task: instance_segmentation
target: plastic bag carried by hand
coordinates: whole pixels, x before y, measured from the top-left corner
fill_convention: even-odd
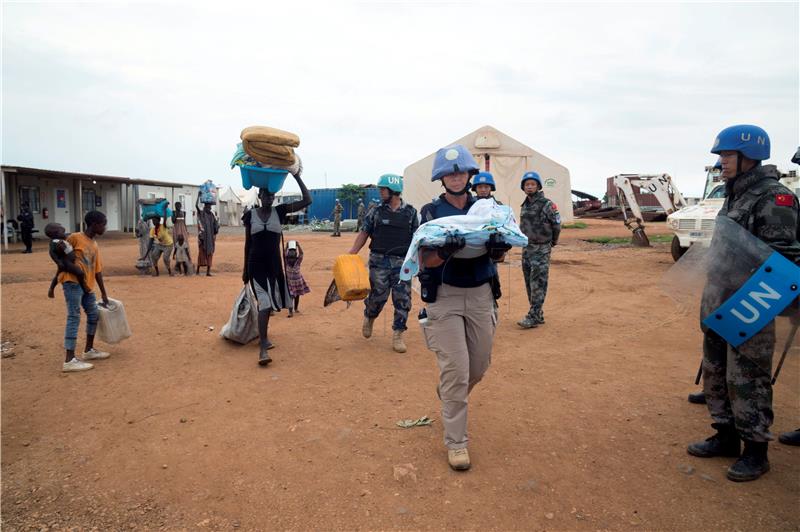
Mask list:
[[[235,301],[229,320],[222,328],[220,336],[232,341],[242,344],[246,344],[258,337],[258,311],[255,296],[250,285],[245,284]]]
[[[99,318],[96,332],[98,339],[106,343],[115,344],[131,336],[132,334],[127,321],[124,306],[121,301],[109,298],[109,305],[98,304],[98,310]]]

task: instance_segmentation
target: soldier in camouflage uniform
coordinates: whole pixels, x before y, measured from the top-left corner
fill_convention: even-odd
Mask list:
[[[704,331],[703,387],[716,434],[704,441],[692,443],[687,449],[690,454],[700,457],[739,457],[729,468],[726,476],[733,481],[754,481],[770,469],[767,457],[768,443],[772,438],[769,429],[773,421],[771,375],[775,338],[774,321],[736,349],[710,329]],[[793,262],[800,263],[800,243],[798,239],[798,199],[790,190],[778,182],[779,174],[774,165],[761,165],[761,161],[769,158],[769,136],[760,126],[740,125],[727,128],[719,134],[711,151],[720,156],[727,194],[723,207],[717,216],[727,216]],[[744,440],[744,450],[740,454],[740,440]],[[711,311],[704,302],[704,315]]]
[[[800,428],[792,431],[785,432],[779,435],[779,441],[784,444],[789,445],[796,446],[800,446]],[[792,163],[800,165],[800,146],[791,159]]]
[[[362,326],[362,335],[366,338],[371,338],[373,323],[383,308],[391,292],[394,311],[392,349],[400,353],[406,352],[406,346],[402,338],[411,306],[411,281],[400,281],[399,275],[401,267],[414,233],[420,224],[416,209],[402,200],[402,177],[394,174],[385,174],[379,178],[378,187],[381,195],[382,203],[370,209],[365,217],[363,225],[349,253],[357,254],[369,238],[371,240],[369,262],[370,292],[365,301],[364,320]]]
[[[521,187],[527,196],[521,207],[520,220],[520,229],[528,238],[528,244],[523,252],[522,266],[530,307],[528,314],[516,324],[525,329],[534,328],[544,323],[542,307],[547,293],[551,248],[557,244],[561,228],[561,218],[555,204],[543,195],[540,174],[531,171],[524,174],[521,180]]]
[[[332,237],[341,237],[340,228],[341,220],[343,209],[342,205],[338,199],[336,199],[334,209],[332,213],[333,217],[333,232]]]
[[[359,200],[357,211],[357,223],[356,232],[360,232],[363,226],[365,216],[366,212],[366,209],[362,200]]]

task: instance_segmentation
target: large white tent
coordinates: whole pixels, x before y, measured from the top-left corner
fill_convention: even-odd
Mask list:
[[[494,195],[501,202],[512,207],[518,220],[520,206],[525,197],[520,187],[520,179],[525,172],[533,170],[539,173],[542,179],[544,194],[558,205],[563,222],[573,221],[570,175],[567,168],[505,134],[490,126],[485,126],[455,141],[441,146],[445,147],[454,144],[462,144],[472,153],[482,170],[491,172],[496,182],[497,190]],[[430,182],[435,152],[407,167],[404,172],[404,199],[419,209],[444,192],[439,182]]]
[[[257,204],[258,198],[258,189],[254,187],[249,190],[239,187],[223,186],[218,188],[218,214],[221,225],[236,226],[241,225],[241,220],[244,210]]]

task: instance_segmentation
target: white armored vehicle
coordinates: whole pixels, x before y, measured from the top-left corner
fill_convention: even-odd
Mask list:
[[[717,167],[706,166],[707,176],[703,199],[698,204],[685,207],[667,216],[667,224],[675,234],[672,241],[671,248],[672,257],[676,261],[683,255],[690,246],[698,242],[706,245],[710,242],[714,228],[715,219],[725,200],[725,186],[721,176],[721,169]],[[787,173],[782,173],[780,181],[797,195],[800,195],[800,181],[795,170]]]

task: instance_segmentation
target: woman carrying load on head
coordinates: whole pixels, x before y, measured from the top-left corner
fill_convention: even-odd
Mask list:
[[[259,188],[259,198],[261,206],[247,211],[242,218],[245,228],[244,269],[242,278],[244,283],[250,283],[256,295],[258,303],[258,317],[260,342],[259,365],[265,366],[271,362],[268,350],[274,347],[267,337],[270,312],[293,308],[293,302],[284,273],[282,262],[283,255],[281,242],[282,228],[288,214],[298,211],[311,204],[311,195],[301,178],[303,165],[299,163],[293,173],[302,194],[302,200],[272,207],[275,195],[266,188]]]
[[[196,268],[196,274],[199,275],[201,266],[206,266],[206,275],[211,277],[210,269],[212,264],[215,245],[216,236],[219,230],[219,223],[212,209],[210,203],[204,203],[201,210],[200,203],[201,195],[199,192],[196,203],[197,213],[198,235],[198,262]]]

